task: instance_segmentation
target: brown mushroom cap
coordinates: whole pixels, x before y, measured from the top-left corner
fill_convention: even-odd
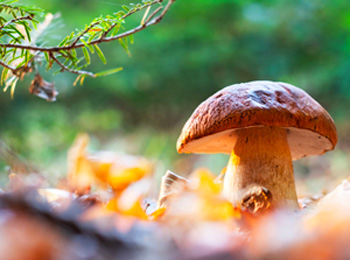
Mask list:
[[[186,123],[177,142],[178,153],[231,153],[236,139],[235,130],[251,127],[281,127],[286,128],[288,141],[293,160],[310,155],[319,155],[334,148],[337,142],[337,135],[334,121],[324,108],[304,91],[292,85],[280,82],[259,81],[232,85],[225,88],[210,97],[199,105]]]

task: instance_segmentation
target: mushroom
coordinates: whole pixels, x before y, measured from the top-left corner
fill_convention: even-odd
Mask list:
[[[268,189],[272,196],[271,206],[299,209],[296,193],[292,161],[310,155],[320,155],[334,148],[337,142],[337,135],[334,121],[324,108],[304,91],[292,85],[280,82],[262,81],[253,81],[253,82],[231,85],[219,91],[200,104],[186,123],[177,142],[177,149],[179,153],[222,153],[231,154],[224,179],[223,194],[232,203],[238,205],[251,186],[259,186]]]

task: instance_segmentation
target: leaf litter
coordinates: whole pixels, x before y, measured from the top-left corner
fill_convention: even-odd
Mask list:
[[[350,230],[350,183],[347,179],[329,194],[300,199],[300,210],[276,209],[269,207],[270,193],[265,188],[254,186],[248,191],[239,205],[233,205],[221,195],[222,186],[221,181],[207,169],[201,168],[191,173],[187,179],[170,171],[166,172],[162,179],[159,198],[152,198],[152,181],[153,163],[145,158],[139,156],[125,155],[102,151],[94,153],[87,152],[89,137],[85,134],[80,134],[68,152],[68,166],[66,180],[56,187],[33,185],[22,174],[14,172],[10,173],[10,185],[0,190],[0,259],[251,259],[350,259],[350,251],[348,247]]]

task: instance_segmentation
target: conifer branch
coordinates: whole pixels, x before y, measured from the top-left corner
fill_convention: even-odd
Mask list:
[[[34,18],[38,13],[43,14],[43,10],[33,7],[28,7],[20,5],[15,5],[13,0],[0,0],[0,13],[4,12],[8,14],[12,15],[12,19],[7,20],[1,16],[0,21],[0,39],[7,35],[7,39],[0,41],[0,67],[4,67],[1,77],[1,81],[5,86],[5,90],[10,83],[14,90],[16,82],[13,78],[23,78],[24,75],[33,71],[37,68],[36,64],[42,64],[45,60],[47,64],[47,70],[52,68],[55,63],[61,68],[58,72],[66,71],[74,74],[78,74],[80,78],[87,76],[94,77],[112,74],[122,70],[118,68],[109,70],[105,72],[93,73],[82,69],[90,64],[90,55],[96,52],[102,61],[106,64],[106,59],[102,51],[99,47],[100,44],[113,41],[118,41],[125,51],[130,55],[128,45],[133,43],[132,35],[160,22],[169,10],[175,0],[142,0],[142,3],[134,4],[130,4],[130,6],[123,6],[123,10],[107,16],[95,18],[93,21],[78,33],[72,33],[66,37],[56,46],[36,45],[36,36],[41,35],[43,30],[46,30],[52,19],[44,19],[45,26],[38,26],[39,30],[36,25],[41,25]],[[131,29],[121,32],[119,30],[127,18],[136,13],[146,9],[144,16],[139,25]],[[85,56],[79,57],[77,53],[80,48]],[[81,64],[84,60],[87,64]],[[149,14],[150,9],[154,10]]]

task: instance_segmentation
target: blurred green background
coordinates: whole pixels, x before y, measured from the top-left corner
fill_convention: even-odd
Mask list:
[[[116,42],[101,45],[108,62],[105,67],[98,57],[93,57],[90,70],[97,72],[109,68],[123,66],[124,70],[114,75],[95,79],[86,79],[83,86],[72,86],[76,76],[65,73],[54,76],[40,68],[47,81],[54,81],[59,93],[58,102],[50,103],[29,94],[28,87],[33,76],[28,76],[17,87],[13,100],[8,92],[0,96],[0,111],[1,115],[0,138],[23,158],[39,168],[54,180],[65,174],[67,151],[78,132],[86,132],[92,137],[91,150],[111,150],[144,156],[154,160],[158,177],[169,169],[186,176],[193,168],[204,166],[217,173],[226,165],[228,155],[178,155],[175,148],[176,140],[186,120],[199,103],[223,87],[235,83],[263,79],[289,82],[304,89],[327,109],[334,119],[338,129],[339,141],[336,150],[323,156],[306,158],[294,163],[299,193],[319,192],[336,184],[350,174],[350,119],[350,10],[348,0],[321,1],[317,0],[269,0],[265,1],[229,0],[177,0],[162,22],[134,35],[135,44],[131,46],[131,59]],[[46,39],[54,45],[76,28],[82,28],[96,16],[110,14],[121,9],[121,5],[136,1],[114,0],[25,0],[21,3],[36,5],[52,13],[61,13],[61,21]],[[127,27],[139,22],[143,15],[135,15],[130,18]],[[2,177],[6,176],[7,170],[3,163]]]

